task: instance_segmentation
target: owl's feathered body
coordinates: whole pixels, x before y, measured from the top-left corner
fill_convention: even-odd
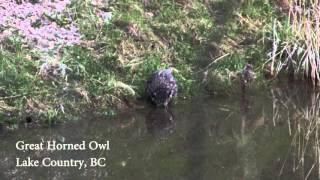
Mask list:
[[[167,69],[160,70],[152,74],[150,78],[147,82],[147,86],[146,91],[148,96],[151,100],[154,103],[158,106],[167,106],[173,97],[177,95],[177,90],[178,90],[175,78],[173,77],[171,68]]]

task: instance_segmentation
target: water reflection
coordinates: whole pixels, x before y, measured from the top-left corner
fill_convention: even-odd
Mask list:
[[[320,94],[315,91],[307,91],[308,88],[296,86],[295,88],[289,87],[279,87],[246,92],[245,96],[215,97],[203,96],[189,102],[181,102],[170,109],[159,109],[147,108],[124,113],[114,118],[101,117],[90,114],[79,121],[48,128],[23,128],[13,131],[0,131],[0,179],[68,179],[138,179],[215,179],[228,180],[241,179],[245,180],[256,179],[303,179],[307,177],[311,179],[317,179],[318,155],[320,151],[317,134],[320,114]],[[110,140],[111,146],[111,152],[92,151],[72,152],[68,151],[44,152],[18,152],[15,148],[15,143],[18,139],[33,143],[45,140],[55,140],[59,142],[76,143],[94,140],[99,141]],[[15,158],[29,156],[38,160],[48,156],[57,159],[87,159],[91,157],[107,157],[107,168],[87,168],[83,170],[78,170],[74,168],[21,168],[15,167]]]
[[[239,160],[242,165],[241,167],[242,167],[241,179],[252,180],[259,179],[259,170],[257,167],[256,149],[257,149],[256,145],[257,145],[254,141],[254,133],[252,133],[257,127],[255,122],[257,118],[250,118],[250,109],[252,105],[252,103],[248,98],[246,93],[242,93],[240,98],[239,109],[241,114],[240,117],[241,121],[240,136],[238,142],[237,141],[238,152],[240,156]]]
[[[280,174],[289,174],[290,172],[289,168],[293,170],[296,174],[305,179],[313,179],[320,178],[320,170],[316,168],[320,166],[319,156],[320,148],[318,138],[319,140],[320,105],[320,95],[318,91],[305,84],[301,84],[298,86],[290,86],[286,88],[275,88],[271,90],[273,106],[273,125],[285,124],[287,125],[288,131],[292,138],[288,153],[280,170]]]
[[[145,120],[146,118],[146,126],[149,133],[156,137],[163,138],[173,133],[176,125],[174,115],[171,110],[172,109],[166,108],[152,108],[146,115]]]
[[[193,109],[192,114],[194,121],[190,122],[190,125],[187,131],[186,138],[186,143],[185,147],[186,149],[186,156],[187,156],[185,172],[185,179],[189,179],[192,180],[196,179],[200,180],[204,179],[203,173],[204,174],[206,170],[205,166],[206,162],[206,149],[207,151],[206,145],[207,131],[206,127],[205,127],[208,120],[209,119],[205,118],[204,114],[202,109]]]

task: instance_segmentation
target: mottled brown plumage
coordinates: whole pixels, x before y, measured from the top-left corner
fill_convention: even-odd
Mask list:
[[[167,69],[163,69],[153,73],[147,83],[147,86],[146,91],[147,95],[151,100],[152,102],[158,106],[167,106],[173,97],[177,95],[177,90],[178,90],[175,78],[173,77],[171,68]]]
[[[240,79],[240,83],[242,90],[246,90],[244,89],[252,82],[255,77],[255,75],[253,71],[253,67],[252,65],[248,63],[244,68],[238,75]]]

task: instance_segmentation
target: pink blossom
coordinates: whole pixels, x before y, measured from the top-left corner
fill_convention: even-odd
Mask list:
[[[29,44],[33,44],[38,50],[46,52],[49,51],[54,51],[58,46],[65,45],[72,45],[80,43],[80,35],[78,32],[78,28],[71,21],[68,26],[64,27],[60,27],[55,23],[46,18],[45,14],[50,15],[57,14],[63,12],[65,9],[71,2],[70,0],[58,0],[54,1],[50,0],[41,0],[37,3],[32,3],[27,0],[23,0],[21,4],[17,4],[15,0],[0,0],[0,30],[2,26],[4,30],[5,29],[10,29],[10,34],[8,31],[0,32],[0,41],[9,36],[13,33],[13,31],[17,30],[19,35],[25,39]]]

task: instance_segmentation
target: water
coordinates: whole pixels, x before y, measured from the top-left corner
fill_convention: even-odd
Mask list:
[[[229,96],[199,96],[195,100],[181,101],[167,110],[153,108],[148,105],[144,108],[120,114],[116,117],[112,118],[95,117],[94,115],[88,115],[80,121],[68,123],[48,128],[22,128],[12,131],[2,130],[0,136],[0,179],[95,179],[138,180],[145,179],[160,180],[164,179],[187,180],[216,179],[221,180],[290,179],[304,179],[307,175],[309,179],[317,179],[317,165],[309,174],[309,170],[316,161],[312,144],[305,149],[303,164],[298,162],[302,156],[299,150],[305,144],[301,135],[297,134],[297,127],[304,125],[298,119],[305,119],[308,110],[312,110],[318,99],[318,93],[306,92],[304,87],[286,87],[258,89],[250,91],[244,96],[240,94]],[[55,140],[62,143],[75,143],[95,141],[100,142],[110,141],[110,151],[31,151],[23,152],[16,150],[15,143],[20,140],[30,143],[38,143],[42,141]],[[88,167],[84,169],[56,167],[45,168],[45,167],[30,168],[16,167],[16,157],[24,158],[28,157],[41,160],[46,157],[53,159],[81,159],[86,160],[92,157],[106,157],[106,167]],[[312,118],[308,113],[308,119]],[[300,148],[295,144],[301,144]]]

